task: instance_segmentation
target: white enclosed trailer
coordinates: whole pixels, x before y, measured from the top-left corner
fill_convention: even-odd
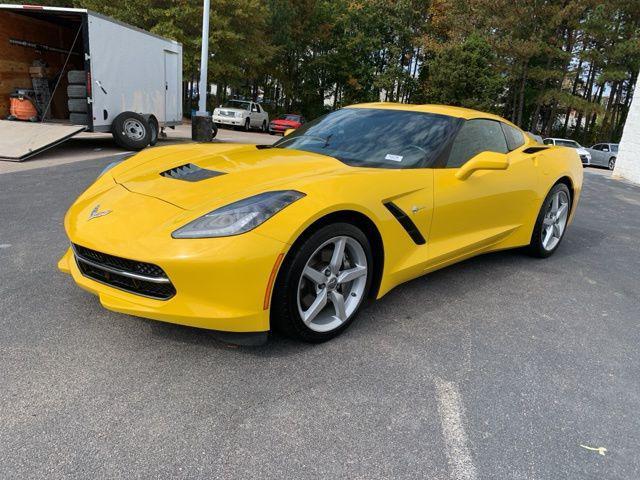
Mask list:
[[[0,121],[0,158],[21,161],[82,131],[95,132],[111,132],[118,144],[127,149],[140,149],[156,142],[160,128],[176,126],[182,122],[182,46],[178,42],[164,38],[85,9],[0,4],[0,118],[5,118],[11,114],[10,96],[17,91],[30,90],[35,83],[29,70],[35,65],[42,65],[49,84],[49,101],[38,109],[39,121]]]

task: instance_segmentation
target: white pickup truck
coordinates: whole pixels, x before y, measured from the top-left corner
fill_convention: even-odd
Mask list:
[[[256,102],[240,100],[231,100],[215,109],[213,113],[213,122],[218,126],[224,125],[244,128],[245,132],[254,128],[259,129],[264,132],[268,131],[269,119],[268,114],[264,110],[261,105]]]

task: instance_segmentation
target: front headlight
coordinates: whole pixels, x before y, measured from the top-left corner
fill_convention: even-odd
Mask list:
[[[235,117],[238,118],[242,118],[243,115],[242,112],[235,112]]]
[[[215,210],[202,216],[177,230],[172,233],[172,237],[177,239],[184,238],[206,238],[232,236],[247,232],[255,228],[292,203],[305,196],[305,194],[294,190],[276,191],[262,193],[233,203]]]

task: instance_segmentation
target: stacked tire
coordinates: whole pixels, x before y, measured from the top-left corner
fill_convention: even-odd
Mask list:
[[[67,86],[68,107],[70,114],[69,120],[72,124],[85,125],[89,124],[88,112],[87,91],[86,81],[87,77],[86,72],[82,70],[70,70],[67,75],[69,85]]]

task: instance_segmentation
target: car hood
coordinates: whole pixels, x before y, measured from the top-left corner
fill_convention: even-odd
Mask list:
[[[590,155],[590,154],[587,149],[583,148],[584,147],[582,147],[576,148],[576,150],[579,155]]]
[[[309,177],[326,175],[349,167],[334,158],[313,153],[287,149],[259,148],[254,145],[228,145],[195,145],[158,148],[143,152],[127,160],[109,172],[115,181],[130,191],[159,199],[185,210],[197,210],[205,208],[215,208],[264,191],[295,187],[297,183]]]

